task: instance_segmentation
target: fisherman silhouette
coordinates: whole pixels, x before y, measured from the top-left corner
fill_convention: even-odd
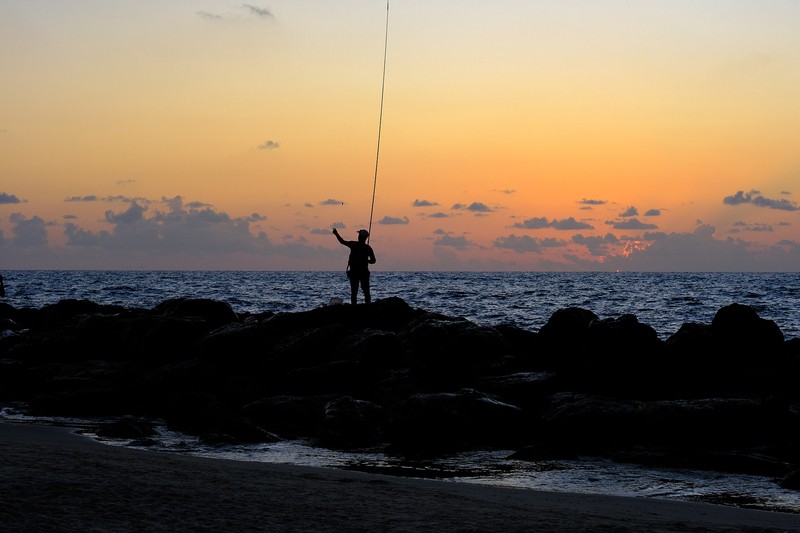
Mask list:
[[[346,272],[350,282],[351,294],[351,304],[356,306],[359,284],[364,294],[364,302],[367,304],[371,303],[370,284],[370,273],[368,265],[377,262],[372,247],[366,242],[369,235],[369,231],[362,229],[358,231],[358,241],[347,241],[341,237],[336,228],[333,228],[332,232],[341,244],[350,248],[350,253]]]

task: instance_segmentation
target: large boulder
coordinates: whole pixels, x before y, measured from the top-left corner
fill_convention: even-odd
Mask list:
[[[456,392],[422,393],[415,394],[403,401],[389,407],[386,424],[387,439],[394,450],[423,455],[477,448],[500,448],[519,444],[526,429],[526,420],[523,411],[519,407],[502,402],[492,396],[473,389],[463,389]]]

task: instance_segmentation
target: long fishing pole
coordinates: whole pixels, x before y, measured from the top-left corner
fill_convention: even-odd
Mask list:
[[[372,233],[371,229],[373,218],[374,207],[376,191],[381,138],[382,122],[384,103],[386,68],[387,59],[388,39],[389,7],[389,0],[387,0],[386,5],[385,37],[384,42],[383,72],[382,76],[380,106],[376,153],[372,198],[370,212],[367,242],[369,242],[369,237]]]

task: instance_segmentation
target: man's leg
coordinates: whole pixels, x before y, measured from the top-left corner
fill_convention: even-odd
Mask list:
[[[357,276],[351,275],[349,279],[350,283],[351,291],[351,305],[357,305],[357,297],[359,284],[359,280]]]
[[[365,303],[367,304],[371,303],[370,284],[370,277],[368,273],[362,277],[361,283],[362,291],[363,289]]]

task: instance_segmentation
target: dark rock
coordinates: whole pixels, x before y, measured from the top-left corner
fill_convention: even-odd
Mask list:
[[[324,419],[325,405],[332,399],[328,396],[275,396],[267,398],[258,399],[243,406],[242,413],[260,426],[287,439],[316,436]]]
[[[152,422],[141,419],[129,417],[125,417],[115,421],[104,424],[98,429],[97,434],[99,437],[118,439],[143,439],[157,435]]]
[[[774,322],[760,319],[754,309],[736,304],[719,310],[711,324],[685,324],[665,342],[632,315],[601,319],[587,309],[569,308],[556,311],[537,333],[506,324],[490,326],[413,308],[399,298],[380,299],[369,305],[332,305],[298,313],[235,313],[225,302],[186,298],[165,301],[151,310],[100,305],[84,300],[66,300],[39,309],[0,307],[0,400],[25,404],[28,414],[103,417],[131,416],[133,420],[164,419],[170,429],[196,435],[208,443],[269,442],[282,438],[303,438],[336,448],[383,447],[404,455],[428,455],[480,448],[517,449],[519,457],[569,457],[580,454],[689,465],[704,463],[719,468],[759,471],[800,461],[800,339],[785,340]],[[148,440],[129,427],[118,431],[142,443]]]
[[[230,322],[236,322],[239,318],[228,303],[209,299],[178,298],[167,300],[159,304],[153,309],[154,313],[161,314],[165,316],[178,317],[184,318],[191,317],[198,317],[206,321],[211,329],[215,329]]]
[[[788,489],[796,490],[800,490],[800,467],[792,470],[781,478],[779,482],[781,487]]]
[[[381,406],[368,401],[355,399],[349,396],[343,396],[329,402],[324,406],[324,416],[319,441],[321,445],[330,448],[347,450],[374,447],[381,443],[380,427]]]
[[[392,447],[405,452],[423,455],[485,447],[496,448],[517,443],[525,429],[524,414],[519,407],[504,403],[491,396],[472,389],[463,389],[454,393],[419,393],[390,407],[387,417],[386,432]]]

